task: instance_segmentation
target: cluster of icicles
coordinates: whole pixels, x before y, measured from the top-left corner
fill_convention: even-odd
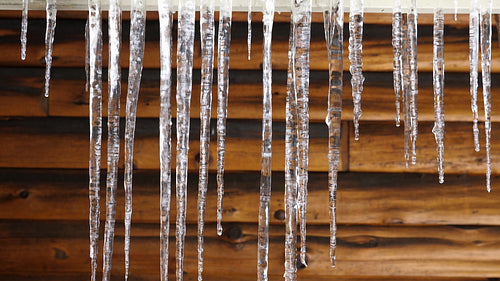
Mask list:
[[[285,280],[296,280],[297,260],[306,266],[306,222],[309,133],[308,93],[309,87],[309,58],[312,0],[292,0],[286,101],[285,206],[286,212],[285,257]],[[176,279],[182,281],[185,233],[189,137],[195,19],[195,0],[178,0],[177,74],[177,111],[176,204],[177,208],[176,231]],[[400,96],[403,101],[404,131],[404,155],[407,165],[416,163],[418,71],[417,66],[417,11],[416,0],[402,10],[401,0],[395,0],[393,15],[394,87],[396,102],[396,126],[400,126]],[[96,279],[99,218],[99,202],[102,123],[102,33],[100,0],[89,0],[89,17],[86,29],[86,59],[87,85],[90,95],[90,151],[89,172],[91,281]],[[325,38],[328,50],[329,74],[328,112],[325,120],[329,130],[329,167],[330,255],[332,266],[335,266],[336,232],[336,195],[340,148],[343,66],[343,42],[344,0],[329,0],[324,16]],[[110,280],[114,235],[119,145],[121,74],[120,62],[122,10],[120,0],[109,0],[109,35],[108,142],[106,196],[106,218],[104,240],[103,280]],[[160,92],[161,105],[159,122],[160,132],[160,234],[161,280],[168,280],[169,217],[171,194],[171,89],[172,11],[167,0],[158,0],[161,57]],[[258,231],[258,280],[267,280],[269,241],[268,231],[271,188],[272,126],[272,81],[271,48],[274,8],[274,0],[264,0],[263,96],[262,161]],[[200,12],[201,51],[202,55],[200,109],[200,156],[198,202],[198,280],[202,280],[205,197],[207,190],[214,50],[214,0],[201,0]],[[132,186],[133,154],[137,104],[143,65],[146,15],[145,0],[131,0],[130,59],[126,107],[125,160],[125,281],[128,277],[130,234],[132,207]],[[487,160],[487,188],[490,192],[490,145],[491,123],[490,118],[491,2],[480,9],[477,0],[471,0],[470,19],[470,87],[475,150],[479,152],[477,92],[479,41],[481,45],[481,59],[483,86]],[[220,0],[217,73],[218,84],[217,129],[217,234],[222,235],[222,201],[224,190],[224,164],[227,106],[229,83],[229,59],[232,7],[232,0]],[[444,29],[443,10],[437,7],[434,14],[433,63],[435,122],[433,130],[437,144],[439,183],[444,182],[443,167],[444,109],[443,105],[444,73]],[[363,88],[362,59],[363,0],[350,0],[349,31],[349,54],[354,114],[355,140],[359,139],[359,119],[361,115],[361,96]],[[52,48],[56,22],[56,0],[47,0],[47,8],[45,96],[48,98]],[[23,0],[22,39],[22,59],[25,59],[28,4],[28,0]],[[248,22],[248,56],[250,60],[251,34],[251,0],[250,0]],[[298,223],[300,234],[300,253],[296,252]]]

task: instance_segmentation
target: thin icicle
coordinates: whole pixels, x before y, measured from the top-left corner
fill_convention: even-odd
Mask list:
[[[481,8],[481,62],[482,72],[483,94],[485,124],[486,146],[487,172],[486,173],[486,183],[487,191],[491,192],[491,184],[490,182],[491,174],[490,140],[491,136],[491,34],[492,30],[491,23],[492,3],[490,0],[488,4]]]
[[[297,219],[297,192],[298,176],[297,172],[298,156],[297,152],[298,144],[298,139],[297,132],[298,128],[297,109],[297,97],[295,89],[294,70],[294,56],[295,51],[293,25],[290,25],[289,47],[288,54],[287,92],[286,101],[286,124],[285,147],[285,194],[284,198],[285,208],[286,231],[285,238],[285,271],[284,275],[285,281],[295,281],[297,269],[296,249]]]
[[[408,44],[409,58],[410,76],[409,81],[410,85],[409,94],[409,104],[411,131],[410,137],[411,143],[411,164],[416,164],[416,143],[418,132],[418,113],[417,106],[418,86],[417,43],[417,0],[412,0],[410,11],[408,14]]]
[[[333,267],[335,266],[336,240],[336,234],[337,230],[336,223],[336,204],[337,182],[337,175],[339,166],[340,150],[341,126],[342,98],[343,74],[343,25],[344,21],[343,0],[330,0],[330,9],[324,12],[324,17],[325,39],[327,45],[329,61],[329,82],[328,105],[328,112],[325,121],[329,129],[329,151],[328,155],[329,161],[329,203],[330,225],[330,260]]]
[[[268,264],[269,242],[269,220],[271,189],[272,147],[272,72],[271,49],[272,35],[274,15],[274,0],[268,0],[264,2],[263,21],[263,31],[264,35],[263,54],[263,110],[262,133],[262,150],[260,186],[260,200],[259,211],[258,234],[258,251],[257,272],[259,281],[264,281],[268,280]]]
[[[100,198],[99,194],[100,188],[100,169],[102,134],[102,34],[101,11],[100,0],[92,0],[88,2],[89,12],[89,52],[90,86],[89,109],[90,136],[89,177],[89,194],[90,208],[89,213],[90,245],[91,277],[91,281],[96,281],[99,228],[100,213],[99,204]],[[51,8],[47,10],[52,10],[56,8]]]
[[[158,0],[158,6],[160,29],[160,61],[161,65],[160,76],[160,149],[160,271],[161,281],[168,280],[169,228],[170,224],[169,216],[170,212],[171,190],[171,70],[172,28],[172,14],[170,10],[168,0]]]
[[[224,170],[225,144],[226,128],[227,108],[229,88],[229,58],[231,35],[232,1],[233,0],[221,0],[220,2],[218,44],[218,96],[217,119],[217,191],[218,195],[217,204],[217,234],[222,236],[222,215],[223,209],[222,205],[224,192]]]
[[[353,121],[354,119],[355,140],[359,140],[359,120],[362,114],[361,105],[361,96],[363,89],[364,78],[362,72],[362,45],[363,23],[363,10],[364,0],[350,0],[349,30],[350,35],[349,40],[349,54],[351,79],[353,103],[354,107],[354,114]]]
[[[177,56],[177,91],[176,95],[177,105],[177,141],[176,164],[176,200],[177,204],[176,237],[176,276],[178,281],[183,280],[184,243],[186,231],[186,212],[187,190],[188,162],[189,141],[190,119],[190,106],[192,87],[193,52],[194,44],[195,16],[195,0],[179,0],[178,23]]]
[[[23,0],[22,5],[23,3],[22,14],[21,35],[20,39],[21,43],[21,59],[25,61],[26,55],[27,36],[28,20],[28,6],[29,0]]]
[[[410,110],[409,102],[410,90],[410,65],[409,67],[410,58],[408,30],[408,15],[404,14],[402,17],[402,94],[404,122],[404,156],[406,167],[408,167],[410,158],[411,133]]]
[[[86,79],[85,90],[88,91],[89,89],[89,59],[90,61],[89,54],[89,23],[87,18],[85,28],[85,71]]]
[[[44,94],[45,98],[49,98],[49,89],[51,72],[52,58],[53,44],[55,32],[56,24],[56,15],[57,13],[56,0],[47,0],[46,7],[46,22],[45,45],[45,61],[46,65],[45,76],[45,92]]]
[[[458,7],[458,0],[454,0],[454,20],[457,21]]]
[[[108,80],[108,137],[107,160],[106,204],[106,218],[104,239],[103,260],[103,281],[109,281],[111,276],[113,249],[115,223],[116,205],[116,194],[118,174],[118,166],[120,147],[120,106],[121,84],[121,67],[120,63],[121,51],[121,0],[110,0],[109,5],[108,19],[109,47]]]
[[[248,60],[252,59],[251,58],[251,51],[252,33],[252,25],[251,27],[252,21],[252,0],[248,0],[248,5],[247,24],[247,36],[248,54]]]
[[[200,161],[199,174],[198,197],[198,281],[202,280],[203,265],[204,223],[206,200],[206,196],[208,181],[209,152],[210,138],[210,125],[212,97],[213,71],[214,47],[214,0],[202,0],[200,8],[201,15],[200,20],[201,46],[202,57],[200,107]]]
[[[125,280],[128,280],[129,264],[130,235],[132,208],[132,189],[133,167],[133,155],[137,104],[142,74],[145,39],[145,29],[146,19],[145,0],[133,0],[131,4],[130,50],[129,65],[128,87],[126,109],[125,146],[125,174],[124,179],[125,201],[125,241],[124,245],[125,259]]]
[[[439,178],[439,183],[444,183],[444,177],[443,161],[444,145],[443,141],[444,137],[445,120],[444,111],[444,15],[441,8],[437,8],[434,12],[433,43],[433,73],[434,95],[434,109],[435,119],[434,126],[432,131],[434,134],[437,145],[437,154]]]
[[[399,127],[400,125],[400,99],[402,87],[401,80],[402,80],[401,76],[402,52],[402,21],[401,0],[395,0],[393,11],[392,21],[392,33],[393,59],[393,77],[395,97],[396,115],[396,126]]]
[[[300,231],[301,241],[300,258],[302,265],[307,266],[306,257],[306,223],[307,203],[308,165],[309,137],[309,110],[308,106],[309,98],[309,57],[311,24],[312,0],[297,0],[292,7],[292,20],[294,36],[295,55],[294,60],[294,76],[297,96],[298,120],[298,174],[299,178],[298,191],[298,207],[300,223]]]
[[[479,17],[478,0],[472,0],[471,5],[469,23],[469,50],[470,72],[470,85],[471,103],[471,107],[473,115],[473,124],[474,146],[476,152],[480,151],[479,137],[478,120],[478,107],[477,102],[478,80],[479,38]]]

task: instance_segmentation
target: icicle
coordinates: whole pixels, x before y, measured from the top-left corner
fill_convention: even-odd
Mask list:
[[[137,103],[142,75],[145,38],[145,29],[146,19],[145,0],[133,0],[131,4],[130,50],[128,86],[126,110],[125,145],[125,174],[124,179],[125,201],[125,250],[125,280],[128,280],[129,264],[130,234],[132,208],[132,188],[133,166],[133,154],[136,118]]]
[[[89,12],[89,52],[90,86],[89,109],[90,137],[89,176],[89,194],[90,208],[89,213],[90,243],[91,277],[91,281],[95,281],[96,277],[98,246],[100,210],[99,211],[100,172],[101,149],[102,127],[102,48],[101,11],[100,0],[92,0],[88,2]],[[54,5],[47,9],[51,11],[55,10]],[[52,35],[54,26],[52,24]],[[51,22],[55,23],[55,18]]]
[[[458,0],[454,0],[454,10],[455,8],[454,13],[454,20],[457,21],[458,7]]]
[[[247,24],[247,30],[248,28],[247,35],[248,54],[248,60],[252,59],[251,58],[251,51],[252,33],[252,25],[251,27],[252,19],[252,0],[248,0],[248,5]]]
[[[206,196],[208,181],[209,151],[210,139],[210,126],[212,95],[213,71],[214,47],[214,0],[202,0],[200,10],[201,14],[200,21],[201,42],[202,62],[201,75],[200,114],[200,161],[199,174],[198,197],[198,280],[202,281],[203,263],[204,239],[203,235],[204,231],[204,217],[206,202]]]
[[[416,165],[416,143],[418,132],[418,115],[417,104],[418,86],[417,43],[417,0],[412,0],[412,5],[408,14],[408,43],[410,75],[409,81],[410,85],[409,94],[409,104],[411,131],[410,137],[411,141],[411,163]]]
[[[297,97],[295,89],[294,70],[294,59],[295,53],[293,25],[290,25],[289,47],[288,54],[287,92],[286,103],[286,124],[285,147],[285,194],[284,198],[285,208],[286,231],[285,238],[285,270],[284,277],[286,281],[295,281],[297,268],[296,250],[297,218],[297,194],[298,174],[297,165],[298,161],[297,148],[298,148],[297,125],[298,121],[297,116]]]
[[[28,20],[28,6],[29,0],[23,0],[22,4],[23,4],[22,14],[21,35],[20,39],[21,43],[21,59],[25,61],[26,55],[27,36]]]
[[[187,190],[188,162],[190,118],[190,106],[192,87],[193,52],[194,42],[195,18],[195,0],[179,0],[178,23],[177,56],[177,91],[176,95],[177,105],[177,141],[176,164],[176,195],[177,209],[176,232],[176,275],[178,281],[183,280],[184,243],[186,231],[186,212]]]
[[[229,85],[229,58],[231,34],[232,0],[221,0],[220,6],[219,21],[218,48],[218,97],[217,120],[217,190],[218,194],[217,205],[217,234],[222,236],[222,215],[223,209],[222,205],[224,190],[224,165],[225,147],[226,125],[227,109]]]
[[[441,8],[436,8],[434,12],[433,44],[433,73],[434,95],[434,106],[435,120],[432,132],[434,133],[437,146],[437,154],[439,177],[439,182],[443,184],[444,180],[443,160],[444,146],[443,142],[444,136],[445,119],[444,112],[444,15]]]
[[[56,4],[56,0],[47,0],[46,9],[46,25],[45,44],[45,48],[46,52],[45,57],[46,66],[45,77],[45,95],[44,93],[45,98],[49,98],[49,88],[51,72],[52,56],[53,44],[55,32],[56,24],[56,17],[57,11]]]
[[[160,271],[161,281],[168,281],[168,265],[169,233],[170,219],[169,221],[171,194],[171,70],[172,28],[172,14],[170,10],[168,0],[158,0],[158,6],[160,29],[160,61],[161,65],[160,76],[160,162]]]
[[[324,12],[325,41],[327,45],[329,61],[329,83],[328,106],[328,112],[325,121],[329,129],[329,151],[328,155],[329,161],[329,202],[330,224],[330,258],[332,266],[335,266],[336,238],[336,204],[337,182],[337,175],[339,166],[340,150],[341,126],[342,98],[343,74],[343,25],[344,21],[343,0],[330,0],[330,9]]]
[[[408,167],[410,156],[411,130],[409,98],[410,92],[410,58],[408,30],[408,15],[406,14],[402,16],[402,78],[403,82],[402,86],[404,123],[404,155],[406,167]]]
[[[479,42],[479,17],[478,0],[471,0],[471,6],[469,22],[469,50],[470,72],[470,83],[471,103],[471,107],[473,115],[473,126],[474,144],[475,150],[477,153],[480,149],[479,139],[478,118],[477,92],[478,88],[478,74]]]
[[[262,151],[260,187],[260,200],[259,211],[258,234],[258,259],[257,263],[258,279],[260,281],[268,280],[268,263],[269,241],[269,220],[271,189],[272,147],[272,73],[271,50],[272,35],[274,15],[274,0],[268,0],[264,2],[263,21],[263,31],[264,35],[263,56],[263,110],[262,133]]]
[[[402,15],[401,8],[401,0],[395,0],[392,19],[392,34],[393,56],[394,54],[393,63],[393,76],[395,97],[396,115],[396,126],[399,127],[400,125],[400,99],[402,87],[401,82],[401,78],[402,50],[402,24],[401,20]]]
[[[492,3],[490,0],[487,6],[481,8],[481,59],[482,73],[483,95],[485,122],[486,146],[486,154],[487,164],[486,181],[487,191],[490,192],[491,188],[490,180],[491,176],[491,164],[490,149],[491,127],[491,61],[491,33],[492,29],[491,24],[491,17]]]
[[[309,95],[309,56],[310,42],[311,22],[312,0],[307,0],[297,1],[292,6],[292,21],[294,33],[295,58],[294,59],[294,75],[297,97],[298,119],[298,178],[299,182],[298,187],[298,207],[300,222],[301,245],[300,254],[300,259],[303,265],[307,267],[305,252],[306,254],[306,223],[307,201],[308,165],[309,135],[309,111],[308,107]]]
[[[86,79],[85,90],[88,91],[89,89],[89,59],[89,23],[87,18],[85,28],[85,71]]]
[[[350,0],[349,30],[350,35],[349,40],[349,59],[351,64],[350,67],[352,91],[354,110],[354,118],[355,140],[359,140],[359,119],[362,114],[361,105],[361,96],[363,89],[364,78],[362,74],[362,44],[363,22],[363,10],[364,0]]]

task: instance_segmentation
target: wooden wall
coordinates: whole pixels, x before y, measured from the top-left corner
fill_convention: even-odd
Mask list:
[[[354,141],[347,52],[345,58],[343,128],[338,196],[338,235],[337,268],[330,268],[328,256],[327,128],[324,122],[328,91],[327,60],[321,14],[314,14],[311,49],[310,113],[311,118],[308,223],[308,267],[299,270],[299,280],[497,280],[500,274],[500,178],[492,177],[492,193],[486,193],[485,174],[484,126],[480,126],[481,152],[474,153],[468,80],[468,16],[461,15],[456,23],[451,16],[446,16],[445,58],[446,64],[445,110],[446,114],[445,157],[445,184],[438,185],[435,141],[431,131],[433,123],[432,54],[432,15],[421,15],[419,23],[419,111],[418,164],[405,169],[403,154],[403,127],[395,128],[392,75],[391,19],[389,14],[367,14],[365,20],[363,57],[366,80],[362,100],[363,111],[359,141]],[[60,12],[56,30],[50,99],[43,99],[44,47],[43,43],[45,23],[43,12],[30,12],[27,60],[20,61],[20,12],[2,11],[0,15],[0,237],[0,280],[89,280],[88,197],[88,96],[84,88],[84,35],[85,13]],[[226,195],[224,201],[224,235],[217,238],[214,224],[216,200],[215,176],[211,173],[206,214],[205,280],[256,280],[257,228],[261,133],[261,82],[262,36],[261,13],[254,15],[254,32],[251,62],[246,59],[246,14],[235,12],[231,45],[229,111],[226,163]],[[147,24],[145,66],[139,102],[135,148],[134,203],[131,249],[131,280],[159,280],[159,193],[158,125],[159,105],[159,46],[157,13],[150,13]],[[273,111],[274,117],[273,168],[270,240],[270,280],[282,280],[284,256],[284,120],[289,14],[277,15],[273,38]],[[185,271],[186,280],[196,280],[196,210],[199,139],[200,39],[195,44],[195,65],[192,104],[192,119]],[[113,276],[113,280],[123,280],[123,190],[119,187]],[[500,122],[500,92],[497,81],[500,77],[500,55],[495,32],[492,67],[492,121]],[[492,166],[494,176],[500,174],[500,123],[493,123]],[[122,66],[128,67],[128,43],[129,21],[124,21]],[[215,170],[215,142],[211,146],[210,169]],[[127,70],[124,70],[122,109],[124,114]],[[106,37],[103,63],[107,63]],[[172,250],[170,272],[175,268]]]

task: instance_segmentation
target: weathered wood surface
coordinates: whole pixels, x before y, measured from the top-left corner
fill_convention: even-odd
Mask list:
[[[45,20],[32,20],[30,26],[26,61],[20,61],[19,38],[19,21],[12,19],[0,19],[1,45],[4,51],[0,53],[0,66],[43,66],[45,50],[44,51],[43,39]],[[68,20],[60,19],[56,33],[53,54],[53,67],[80,67],[84,65],[84,20]],[[364,29],[363,48],[363,71],[393,71],[393,54],[391,42],[391,27],[387,25],[366,25]],[[262,60],[262,33],[258,32],[260,24],[256,24],[252,52],[252,60],[247,61],[246,23],[235,22],[233,26],[232,32],[230,69],[260,69]],[[446,72],[465,72],[469,70],[468,51],[467,28],[458,28],[448,27],[445,32],[445,60],[447,64]],[[328,70],[328,64],[323,24],[317,23],[313,25],[311,36],[310,65],[312,70]],[[287,59],[289,24],[275,24],[273,31],[272,60],[274,69],[282,70],[287,69]],[[157,21],[149,21],[147,25],[146,42],[146,52],[144,58],[144,68],[159,68],[159,27]],[[432,26],[421,26],[419,30],[418,65],[419,71],[427,72],[432,71]],[[493,45],[491,68],[493,72],[500,72],[500,49]],[[194,68],[200,68],[201,62],[200,41],[195,42],[194,57]],[[125,21],[123,31],[123,54],[129,54],[128,35],[128,25]],[[344,44],[345,70],[349,69],[347,48],[349,44]],[[107,43],[104,41],[103,56],[103,65],[107,65]],[[127,68],[129,55],[122,55],[122,65]],[[174,42],[172,52],[176,53],[176,43]],[[174,59],[172,63],[174,68],[176,63]]]
[[[338,223],[343,224],[380,225],[393,224],[442,225],[500,225],[499,194],[495,189],[489,194],[485,191],[483,176],[464,176],[448,175],[444,184],[438,184],[437,175],[421,174],[404,174],[340,173],[338,183]],[[23,220],[77,220],[84,221],[88,219],[88,172],[84,170],[20,170],[2,169],[0,173],[0,219]],[[226,183],[224,203],[224,223],[248,222],[257,223],[259,195],[258,187],[259,173],[231,173],[226,175]],[[157,223],[159,216],[159,173],[151,171],[136,171],[134,175],[134,205],[133,222],[138,223]],[[327,177],[327,173],[311,173],[309,178],[308,211],[308,223],[313,224],[321,224],[325,225],[329,223]],[[273,173],[270,218],[272,224],[282,224],[284,220],[283,196],[284,192],[284,173]],[[188,192],[187,219],[189,223],[196,223],[197,213],[197,201],[198,174],[190,173],[188,183]],[[206,222],[215,222],[216,188],[215,175],[210,175],[209,182],[206,216]],[[123,207],[122,172],[120,172],[117,207],[117,220],[123,220]],[[101,207],[104,211],[104,188],[101,188]],[[175,221],[175,211],[171,211],[172,221]],[[105,215],[102,211],[100,219],[105,220]],[[175,199],[170,209],[175,210]],[[103,185],[106,177],[103,172]]]

